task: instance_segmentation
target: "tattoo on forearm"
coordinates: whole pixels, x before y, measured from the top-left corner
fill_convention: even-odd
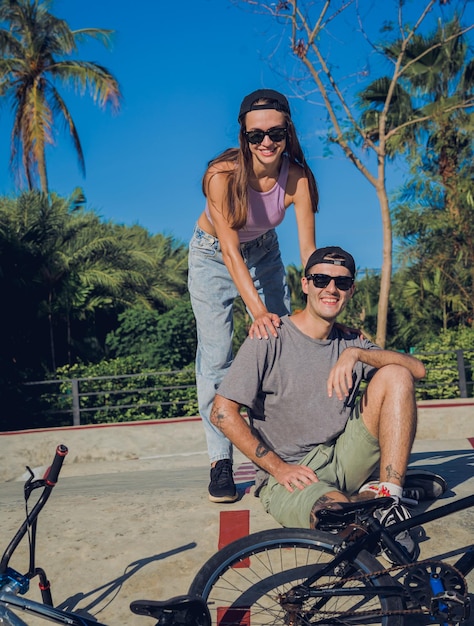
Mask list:
[[[212,424],[213,424],[217,427],[222,430],[222,424],[226,416],[223,412],[214,407],[213,407],[211,411],[211,415],[210,417]]]
[[[255,453],[257,458],[262,458],[268,454],[269,450],[263,443],[259,443],[256,448]]]
[[[396,470],[394,469],[392,465],[388,465],[385,469],[386,469],[387,478],[390,482],[390,479],[395,479],[401,482],[402,478],[402,474],[401,474]]]

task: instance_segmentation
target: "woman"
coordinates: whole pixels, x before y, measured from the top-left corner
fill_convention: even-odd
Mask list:
[[[261,89],[246,96],[241,105],[238,120],[240,124],[239,141],[240,147],[227,150],[210,162],[203,178],[203,192],[207,200],[205,209],[198,219],[189,248],[189,290],[197,327],[196,379],[199,407],[205,430],[211,467],[209,498],[212,502],[233,502],[238,498],[232,474],[232,444],[210,422],[210,413],[215,393],[232,361],[233,301],[240,294],[253,320],[249,333],[251,338],[264,339],[271,333],[276,336],[281,316],[290,313],[290,297],[275,228],[284,218],[286,210],[293,203],[296,216],[301,261],[303,266],[315,248],[315,214],[318,208],[318,194],[315,179],[305,160],[291,117],[289,104],[285,96],[275,90]]]

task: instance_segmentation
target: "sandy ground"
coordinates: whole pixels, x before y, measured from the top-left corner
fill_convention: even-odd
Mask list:
[[[163,427],[102,428],[0,436],[0,522],[3,549],[23,520],[25,512],[22,482],[26,478],[25,465],[29,464],[37,476],[42,476],[58,443],[65,443],[69,449],[58,483],[40,517],[38,526],[37,565],[45,569],[51,582],[54,603],[62,608],[80,610],[104,624],[154,624],[151,618],[132,615],[129,611],[129,602],[137,598],[164,599],[187,592],[189,585],[200,567],[217,549],[220,511],[251,509],[251,531],[275,527],[275,522],[264,513],[257,498],[247,492],[241,501],[231,505],[214,505],[207,500],[208,464],[205,442],[200,421]],[[28,563],[26,539],[17,551],[10,565],[24,572]],[[34,580],[28,597],[40,600],[37,584]],[[47,623],[29,616],[28,623],[34,625]],[[235,465],[246,460],[236,455]]]
[[[198,569],[217,549],[221,511],[246,510],[250,511],[250,532],[275,527],[276,523],[265,514],[248,481],[241,481],[239,489],[242,498],[233,505],[214,505],[207,500],[208,464],[202,427],[198,420],[175,424],[52,431],[0,436],[0,524],[3,548],[23,520],[22,483],[26,463],[41,474],[50,461],[57,444],[64,443],[70,448],[60,479],[40,517],[38,532],[37,565],[45,569],[51,581],[55,605],[72,610],[79,610],[105,624],[153,625],[154,619],[132,615],[129,611],[129,601],[140,598],[163,599],[186,592]],[[413,458],[414,465],[443,467],[454,488],[449,497],[461,497],[473,492],[474,451],[468,449],[460,450],[446,442],[440,442],[436,453],[420,450]],[[423,543],[423,555],[446,553],[473,542],[474,526],[472,512],[466,511],[456,516],[456,523],[438,522],[427,529],[430,540]],[[24,541],[11,564],[23,572],[27,566],[27,547]],[[246,459],[236,453],[234,468],[246,466]],[[28,597],[39,600],[39,593],[34,582]],[[47,623],[36,618],[28,618],[27,622],[33,626]]]

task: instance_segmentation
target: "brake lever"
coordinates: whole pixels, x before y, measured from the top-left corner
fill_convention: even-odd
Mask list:
[[[38,488],[45,487],[46,483],[45,479],[38,479],[34,480],[34,474],[30,467],[26,465],[26,468],[30,475],[26,482],[24,486],[24,494],[25,502],[27,502],[30,496],[32,491]]]

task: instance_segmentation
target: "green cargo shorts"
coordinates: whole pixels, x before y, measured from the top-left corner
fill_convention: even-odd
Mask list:
[[[259,497],[266,511],[273,516],[275,520],[285,527],[310,528],[310,513],[314,503],[326,493],[337,490],[342,492],[348,496],[356,492],[373,472],[377,465],[380,457],[380,450],[378,440],[370,434],[363,422],[357,404],[344,430],[332,443],[318,445],[302,459],[301,464],[312,468],[320,481],[307,486],[302,490],[296,489],[291,493],[271,476],[259,493]]]

